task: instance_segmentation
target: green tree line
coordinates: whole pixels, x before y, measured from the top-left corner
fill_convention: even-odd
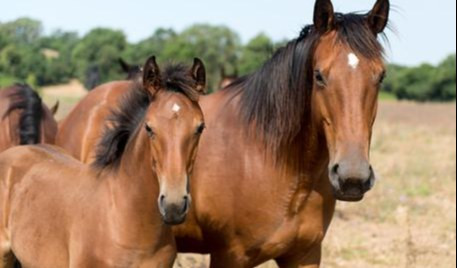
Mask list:
[[[203,59],[207,68],[210,89],[216,89],[220,78],[221,69],[230,74],[236,73],[242,75],[250,73],[261,66],[283,42],[275,42],[263,33],[256,36],[245,44],[242,43],[238,34],[228,27],[203,24],[192,25],[180,32],[163,28],[158,29],[147,38],[136,43],[128,42],[126,35],[121,31],[105,28],[97,28],[82,36],[76,33],[59,30],[47,35],[43,32],[42,22],[28,18],[21,18],[13,21],[0,23],[0,87],[15,81],[26,82],[35,86],[41,86],[68,82],[70,79],[77,78],[85,83],[95,71],[100,83],[124,78],[125,76],[118,63],[120,57],[132,63],[141,64],[149,55],[156,55],[160,61],[182,61],[190,63],[193,57],[197,56]],[[424,101],[447,101],[456,99],[456,59],[454,54],[437,66],[427,65],[412,67],[389,65],[387,79],[383,90],[401,99]]]

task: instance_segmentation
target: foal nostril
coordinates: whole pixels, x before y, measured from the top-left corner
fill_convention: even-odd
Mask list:
[[[189,196],[185,196],[184,198],[183,196],[184,203],[183,201],[183,205],[182,212],[183,214],[187,212],[189,208],[190,204],[190,200]]]
[[[335,164],[332,168],[331,171],[333,174],[334,175],[338,175],[339,170],[340,166],[339,164]]]
[[[160,206],[162,206],[163,207],[165,203],[165,197],[166,199],[165,195],[160,195],[159,202]]]

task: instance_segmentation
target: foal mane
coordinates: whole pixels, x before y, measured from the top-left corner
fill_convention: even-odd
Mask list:
[[[154,101],[155,97],[150,95],[140,82],[135,82],[127,94],[121,98],[118,108],[112,110],[106,121],[103,136],[97,146],[96,151],[96,157],[93,166],[98,169],[113,168],[118,168],[122,157],[128,144],[134,137],[139,125],[142,123],[146,112],[148,108]],[[178,93],[184,95],[194,102],[198,102],[199,94],[194,87],[195,82],[189,74],[189,67],[181,64],[173,64],[167,66],[161,74],[162,85],[160,90],[164,90]]]
[[[20,145],[28,145],[40,143],[41,129],[41,123],[43,119],[43,111],[42,100],[38,94],[29,86],[25,84],[17,84],[10,88],[12,91],[8,96],[11,101],[7,110],[3,117],[8,117],[14,110],[22,110],[19,121],[19,131]]]
[[[272,154],[275,161],[283,162],[291,158],[297,158],[297,155],[290,155],[297,146],[303,154],[306,148],[294,145],[305,144],[305,135],[311,127],[311,104],[312,88],[314,76],[313,61],[315,50],[320,39],[323,35],[312,24],[304,27],[298,38],[291,41],[284,47],[279,49],[259,70],[252,74],[239,79],[232,84],[229,88],[237,90],[240,96],[240,117],[249,133],[262,139],[267,150]],[[337,34],[337,41],[349,46],[353,51],[360,54],[369,59],[383,57],[385,51],[376,36],[370,29],[366,21],[367,15],[351,13],[347,14],[335,13],[335,30]]]

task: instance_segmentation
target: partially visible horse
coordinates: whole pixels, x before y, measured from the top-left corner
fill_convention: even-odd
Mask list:
[[[94,64],[92,64],[86,69],[86,73],[84,84],[85,88],[90,91],[97,87],[99,84],[100,86],[101,77],[100,68],[98,65]]]
[[[239,78],[238,71],[235,69],[234,73],[229,75],[230,74],[227,74],[225,69],[222,65],[220,74],[221,78],[218,89],[222,89],[227,87]]]
[[[42,143],[53,144],[57,131],[57,123],[54,116],[58,108],[58,103],[54,108],[50,109],[44,104],[38,94],[27,85],[17,84],[0,90],[0,152],[17,145],[26,145]]]
[[[124,73],[127,74],[126,79],[127,80],[133,80],[131,81],[139,80],[139,82],[142,77],[142,72],[143,74],[142,66],[138,65],[135,65],[127,63],[124,59],[120,58],[118,60],[121,67]]]
[[[272,259],[282,268],[316,268],[320,266],[322,243],[333,216],[336,200],[349,201],[360,201],[375,184],[374,171],[370,163],[370,144],[377,111],[378,95],[385,73],[383,49],[377,37],[383,32],[388,22],[390,7],[389,0],[379,0],[368,14],[335,14],[331,0],[316,0],[313,25],[305,27],[298,38],[290,42],[253,74],[239,79],[223,90],[202,99],[201,103],[208,129],[202,137],[191,183],[193,206],[184,225],[175,227],[175,234],[180,252],[189,252],[211,254],[211,268],[250,268]]]
[[[98,145],[96,161],[91,166],[82,164],[57,147],[47,146],[24,146],[10,149],[0,155],[0,268],[11,267],[16,258],[25,267],[142,267],[171,268],[176,256],[175,242],[169,225],[183,223],[190,205],[188,182],[192,169],[200,137],[204,129],[204,118],[197,101],[205,86],[205,71],[201,61],[197,60],[192,68],[177,65],[169,66],[161,73],[154,57],[146,62],[143,83],[116,82],[111,85],[130,89],[113,111],[106,122],[103,136]]]

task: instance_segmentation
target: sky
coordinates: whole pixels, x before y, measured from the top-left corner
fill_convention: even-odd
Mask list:
[[[312,23],[314,0],[159,0],[27,0],[4,1],[0,10],[0,23],[26,16],[43,21],[46,34],[58,29],[80,32],[81,35],[96,27],[108,27],[125,31],[130,41],[135,42],[148,37],[159,27],[170,27],[180,31],[195,23],[208,23],[216,25],[226,25],[238,32],[245,43],[260,32],[266,33],[276,41],[295,38],[304,25]],[[456,0],[391,0],[393,7],[391,22],[397,31],[387,33],[390,40],[390,48],[387,49],[389,62],[407,65],[414,65],[426,62],[435,64],[456,51]],[[333,0],[336,11],[345,12],[370,10],[376,0]]]

